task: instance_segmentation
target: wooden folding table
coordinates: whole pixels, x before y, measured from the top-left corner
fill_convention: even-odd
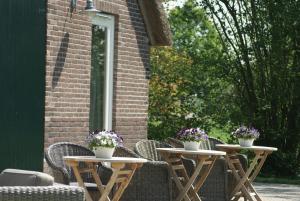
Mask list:
[[[239,200],[240,197],[244,197],[246,199],[250,201],[262,201],[262,200],[253,187],[252,183],[260,171],[268,155],[272,153],[273,151],[277,151],[277,148],[271,147],[258,146],[244,147],[239,146],[241,145],[220,144],[215,145],[219,150],[224,151],[228,154],[225,157],[229,167],[232,171],[234,177],[236,178],[237,182],[230,195],[230,200],[235,201]],[[247,150],[252,151],[256,154],[254,158],[246,172],[243,168],[240,161],[236,155],[242,150]]]
[[[157,150],[164,158],[169,165],[171,170],[171,174],[176,185],[180,192],[176,200],[177,201],[185,200],[186,201],[194,200],[197,201],[202,201],[197,193],[199,191],[210,172],[217,158],[226,154],[225,152],[220,151],[204,150],[192,151],[186,150],[182,148],[157,148]],[[186,156],[191,157],[191,155],[196,162],[196,167],[191,177],[189,177],[184,166],[182,162],[182,156]],[[200,175],[199,174],[201,170],[205,165],[206,167],[205,171]],[[181,180],[180,177],[184,177]]]
[[[110,159],[99,158],[88,156],[67,156],[63,158],[68,166],[72,167],[74,174],[79,185],[84,188],[86,195],[86,201],[92,201],[90,194],[89,194],[80,173],[84,173],[88,172],[91,173],[94,179],[101,194],[99,201],[118,201],[121,197],[124,191],[130,182],[134,174],[136,169],[142,166],[148,160],[139,158],[119,157],[114,157]],[[111,168],[113,172],[109,181],[107,185],[103,185],[97,172],[97,163],[109,162],[111,164]],[[109,195],[112,189],[115,184],[118,184],[118,187],[111,200],[108,195]],[[82,162],[87,165],[87,168],[80,168],[78,164]]]

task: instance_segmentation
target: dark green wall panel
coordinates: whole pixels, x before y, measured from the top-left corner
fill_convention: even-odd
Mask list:
[[[42,170],[43,160],[44,128],[44,108],[45,86],[45,79],[46,13],[46,0],[0,0],[0,88],[1,92],[0,103],[0,170],[7,168],[17,168],[37,170]]]

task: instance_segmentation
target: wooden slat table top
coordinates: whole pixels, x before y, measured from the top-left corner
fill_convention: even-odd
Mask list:
[[[206,155],[210,156],[215,155],[219,156],[226,155],[226,152],[221,151],[207,150],[202,150],[200,149],[196,151],[190,150],[186,150],[183,148],[156,148],[158,151],[163,152],[175,153],[192,155]]]
[[[237,144],[216,144],[216,147],[221,149],[224,150],[241,150],[243,149],[257,151],[277,151],[278,149],[274,147],[259,146],[243,147]]]
[[[102,162],[119,163],[146,163],[147,161],[147,159],[138,158],[122,157],[103,158],[97,158],[94,156],[66,156],[64,157],[63,157],[65,161],[69,161],[86,162]]]

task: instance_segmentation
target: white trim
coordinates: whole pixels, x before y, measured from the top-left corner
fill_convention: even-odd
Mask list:
[[[103,13],[100,13],[96,14],[92,19],[92,24],[97,25],[104,27],[106,27],[107,30],[106,35],[106,47],[105,78],[106,78],[105,83],[104,107],[104,119],[103,126],[104,124],[104,129],[109,130],[113,129],[112,128],[112,115],[113,93],[113,75],[114,53],[114,45],[115,23],[115,17],[111,15],[101,14]]]

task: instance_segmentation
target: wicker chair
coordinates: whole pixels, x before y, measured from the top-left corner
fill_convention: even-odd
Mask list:
[[[124,192],[121,198],[122,201],[166,201],[170,200],[171,195],[170,184],[170,178],[168,168],[168,164],[165,162],[151,161],[146,162],[141,168],[137,169],[130,183]],[[140,157],[136,153],[124,147],[116,147],[114,154],[114,156],[123,157]],[[110,176],[111,172],[106,169],[102,169],[100,166],[99,171],[101,175]]]
[[[156,148],[170,148],[174,147],[167,143],[153,140],[144,140],[137,142],[135,146],[135,152],[140,156],[156,163],[165,163],[163,158],[156,150]],[[195,166],[195,162],[193,160],[189,159],[183,157],[182,160],[188,174],[191,175],[193,172]],[[171,194],[172,200],[177,194],[177,188],[174,183],[170,176],[170,184]]]
[[[69,201],[84,201],[84,192],[82,188],[67,186],[59,186],[53,185],[55,186],[6,186],[0,187],[0,200],[3,201],[56,201],[60,200]]]
[[[172,148],[172,146],[170,144],[153,140],[142,140],[138,142],[137,142],[135,146],[135,152],[140,156],[149,160],[154,161],[163,161],[163,157],[156,151],[156,148]]]
[[[55,180],[55,182],[64,184],[69,185],[73,182],[77,182],[75,176],[71,167],[65,165],[63,158],[65,156],[94,156],[94,153],[90,150],[82,146],[75,144],[67,142],[59,142],[61,143],[57,143],[50,146],[49,147],[45,153],[45,158],[51,170]],[[94,182],[91,174],[87,173],[83,174],[82,173],[82,177],[84,181],[85,182]]]
[[[72,201],[84,201],[84,191],[82,188],[63,185],[53,184],[53,177],[44,173],[32,171],[11,169],[5,169],[0,175],[0,200],[3,201],[55,201],[59,200]]]

